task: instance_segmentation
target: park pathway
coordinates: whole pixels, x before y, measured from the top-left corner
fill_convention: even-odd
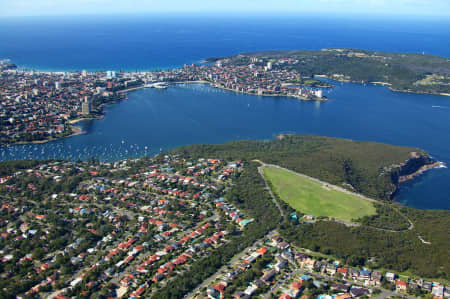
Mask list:
[[[271,189],[263,173],[263,170],[262,170],[266,165],[260,161],[259,160],[255,160],[255,162],[258,162],[263,165],[258,167],[258,171],[260,175],[263,179],[265,183],[265,186],[269,193],[271,197],[271,199],[279,211],[279,212],[281,216],[280,223],[284,220],[284,213],[278,202],[275,197],[272,191],[272,187]]]
[[[259,173],[262,177],[270,193],[272,200],[279,210],[282,217],[284,219],[284,214],[279,204],[273,195],[272,191],[263,173],[263,168],[268,167],[272,167],[286,171],[301,177],[309,179],[322,185],[326,188],[331,189],[355,196],[367,201],[378,204],[383,204],[383,202],[365,196],[361,194],[350,191],[346,189],[320,180],[316,178],[311,177],[277,165],[272,164],[268,164],[256,159],[252,161],[262,164],[258,168]],[[398,233],[414,230],[414,224],[409,218],[394,207],[395,211],[409,223],[409,228],[402,230],[392,230],[380,228],[375,227],[366,225],[368,227],[375,230],[393,233]],[[343,221],[343,220],[336,219],[332,221],[334,221],[345,225],[354,227],[361,226],[361,224],[352,222]],[[421,235],[416,232],[418,238],[422,243],[427,245],[431,245],[431,242],[425,241]]]

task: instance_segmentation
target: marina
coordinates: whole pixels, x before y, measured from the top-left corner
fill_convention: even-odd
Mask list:
[[[327,102],[311,101],[295,101],[286,97],[266,97],[244,94],[211,87],[207,84],[174,84],[162,92],[151,87],[128,92],[128,99],[105,107],[105,118],[82,121],[75,123],[86,133],[47,143],[0,147],[0,160],[25,159],[41,159],[56,158],[73,160],[95,158],[104,161],[114,161],[130,157],[151,156],[180,146],[192,144],[214,144],[241,139],[273,139],[281,133],[311,134],[418,147],[428,152],[437,160],[449,165],[450,161],[448,150],[450,139],[446,127],[449,116],[449,109],[437,109],[432,106],[443,106],[448,97],[393,92],[385,87],[372,85],[364,86],[360,84],[331,82],[336,87],[324,90],[324,95],[331,99]],[[404,204],[422,208],[450,209],[445,185],[450,177],[450,171],[444,168],[430,170],[411,182],[404,183],[396,199]],[[411,130],[410,123],[428,124]],[[428,194],[433,194],[433,203],[428,200]],[[402,113],[409,106],[410,114]]]

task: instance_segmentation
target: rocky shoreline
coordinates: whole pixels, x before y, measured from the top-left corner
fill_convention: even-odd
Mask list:
[[[429,91],[422,91],[407,89],[399,89],[393,88],[391,83],[385,82],[373,81],[363,82],[350,79],[352,78],[346,79],[338,78],[326,75],[316,75],[313,77],[324,78],[330,80],[331,80],[344,83],[367,84],[371,84],[383,86],[387,87],[390,90],[394,92],[398,92],[415,94],[434,95],[446,96],[450,97],[450,93],[435,92]]]
[[[398,178],[398,182],[399,184],[412,180],[417,177],[423,174],[425,171],[436,168],[440,168],[443,167],[443,163],[441,162],[435,162],[431,164],[424,165],[418,169],[418,170],[411,174],[407,175],[401,176]]]
[[[421,175],[425,172],[432,169],[445,167],[444,163],[435,160],[430,157],[427,153],[410,152],[410,158],[401,165],[392,165],[384,170],[388,170],[391,174],[391,179],[394,186],[394,190],[391,195],[391,199],[394,199],[401,185],[406,182],[413,180]]]
[[[80,127],[72,125],[70,125],[72,132],[71,134],[66,135],[59,137],[51,137],[46,139],[30,141],[21,141],[10,144],[6,144],[9,145],[18,145],[37,144],[42,144],[59,140],[65,138],[67,138],[83,134],[86,133]],[[80,121],[84,119],[79,120]]]

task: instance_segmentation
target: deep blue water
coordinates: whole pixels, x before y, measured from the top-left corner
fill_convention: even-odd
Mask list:
[[[163,90],[140,90],[129,94],[129,100],[108,107],[105,119],[80,123],[86,134],[45,144],[8,147],[0,149],[1,160],[12,159],[57,157],[77,159],[96,155],[103,160],[111,160],[160,152],[180,145],[200,143],[219,143],[236,139],[269,139],[283,132],[313,134],[419,147],[429,152],[438,160],[450,165],[450,134],[448,126],[450,118],[450,98],[441,96],[419,95],[392,92],[383,87],[339,83],[329,94],[331,101],[325,103],[301,102],[288,98],[256,97],[215,89],[205,85],[182,85]],[[0,20],[0,58],[10,58],[20,66],[42,70],[104,70],[108,69],[143,70],[172,67],[199,61],[205,57],[232,55],[240,52],[270,49],[318,49],[326,47],[348,47],[400,52],[421,52],[450,57],[450,21],[434,20],[347,19],[343,18],[308,17],[266,18],[259,17],[199,18],[169,18],[142,16],[133,18],[99,17],[41,19],[37,18],[7,19]],[[450,209],[450,170],[436,169],[403,186],[398,196],[400,202],[418,208]]]
[[[398,52],[418,52],[450,57],[450,20],[370,18],[315,16],[252,17],[232,16],[215,17],[211,16],[148,16],[103,16],[51,18],[30,17],[26,18],[0,18],[0,58],[10,58],[20,66],[42,70],[104,70],[108,69],[141,70],[179,66],[185,63],[194,63],[211,56],[227,56],[247,51],[282,49],[316,49],[336,47],[357,48]]]
[[[41,158],[66,157],[77,160],[97,155],[101,160],[114,160],[132,156],[150,155],[182,145],[202,143],[219,143],[239,139],[270,139],[282,132],[290,132],[338,137],[418,147],[430,152],[436,159],[450,165],[450,136],[448,126],[450,115],[450,99],[443,96],[420,95],[392,92],[381,86],[337,83],[336,87],[326,92],[332,100],[325,102],[306,102],[288,98],[260,97],[225,91],[201,84],[173,86],[165,90],[145,89],[129,93],[129,99],[108,107],[105,119],[86,121],[78,124],[88,133],[50,143],[37,145],[13,146],[0,151],[3,159]],[[417,180],[401,189],[398,198],[401,203],[420,208],[431,208],[450,209],[449,190],[450,169],[435,169],[427,172]]]

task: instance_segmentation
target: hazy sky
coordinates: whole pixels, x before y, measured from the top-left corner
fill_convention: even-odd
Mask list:
[[[0,0],[0,16],[73,15],[87,14],[148,13],[170,12],[177,13],[181,12],[194,13],[258,13],[277,13],[288,12],[292,14],[317,13],[358,14],[416,15],[431,16],[450,16],[450,0],[228,0],[224,1],[210,0]]]

